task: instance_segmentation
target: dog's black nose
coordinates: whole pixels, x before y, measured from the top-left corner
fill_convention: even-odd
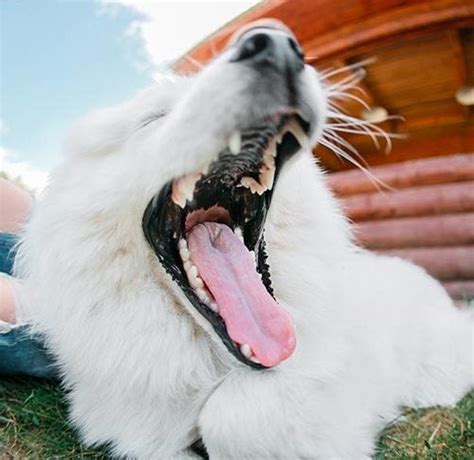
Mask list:
[[[304,55],[302,50],[295,38],[286,30],[280,28],[266,27],[257,27],[245,31],[234,43],[234,55],[231,59],[232,62],[244,62],[257,66],[271,66],[282,71],[289,70],[295,72],[301,71],[304,67]]]

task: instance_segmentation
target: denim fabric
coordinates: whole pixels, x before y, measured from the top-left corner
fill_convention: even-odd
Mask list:
[[[13,268],[13,264],[16,251],[14,247],[17,241],[17,236],[13,234],[9,233],[0,233],[0,272],[8,274],[12,274]]]
[[[42,378],[53,379],[57,378],[57,372],[52,357],[46,350],[41,338],[31,333],[26,325],[16,327],[12,327],[8,332],[0,333],[0,376],[11,375],[25,375]],[[17,239],[16,235],[8,233],[0,233],[0,272],[12,275],[13,264],[16,251],[15,246]]]

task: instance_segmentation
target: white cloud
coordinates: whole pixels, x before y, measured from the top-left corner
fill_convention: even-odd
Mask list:
[[[129,33],[139,35],[144,41],[145,50],[151,61],[157,68],[161,68],[183,55],[202,40],[217,30],[225,24],[252,6],[258,3],[258,0],[242,0],[238,1],[226,0],[202,1],[183,1],[179,0],[171,1],[151,0],[147,1],[133,0],[102,0],[102,7],[113,13],[114,6],[121,5],[132,8],[142,14],[144,18],[133,22],[130,27]]]
[[[13,179],[19,178],[27,187],[36,193],[41,192],[47,184],[48,176],[47,172],[37,169],[27,162],[15,160],[15,155],[0,145],[0,171],[6,172],[9,177]]]

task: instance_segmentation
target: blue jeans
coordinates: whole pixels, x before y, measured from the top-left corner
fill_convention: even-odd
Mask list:
[[[49,379],[56,379],[58,374],[54,362],[52,355],[48,353],[40,337],[31,333],[26,325],[14,327],[9,331],[4,333],[0,333],[0,376],[13,375],[23,375]],[[7,233],[0,233],[0,272],[12,275],[14,259],[16,252],[15,245],[17,241],[16,235]]]

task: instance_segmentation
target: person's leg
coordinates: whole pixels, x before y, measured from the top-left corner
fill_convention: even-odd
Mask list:
[[[14,260],[16,252],[15,246],[17,242],[17,236],[13,232],[17,232],[26,221],[31,210],[32,200],[28,194],[9,182],[0,179],[0,201],[2,205],[0,215],[0,376],[17,375],[23,375],[51,379],[57,379],[57,373],[52,356],[48,353],[41,338],[32,334],[26,324],[18,324],[17,309],[14,291],[16,282],[12,276]],[[3,203],[8,203],[8,206],[3,206]]]
[[[0,278],[0,321],[7,322],[5,323],[15,324],[16,320],[16,308],[14,295],[13,288],[11,281],[6,278]]]
[[[17,233],[25,222],[26,222],[30,214],[33,202],[33,198],[30,194],[13,183],[2,178],[0,178],[0,201],[2,204],[0,207],[0,232],[7,233]]]
[[[27,220],[32,208],[33,199],[31,195],[13,183],[0,177],[0,201],[2,204],[0,207],[0,273],[12,275],[15,253],[15,246],[17,242],[17,237],[15,233],[20,231],[21,228]],[[16,322],[16,307],[13,287],[14,279],[7,277],[0,277],[0,321],[7,322],[13,324]]]

